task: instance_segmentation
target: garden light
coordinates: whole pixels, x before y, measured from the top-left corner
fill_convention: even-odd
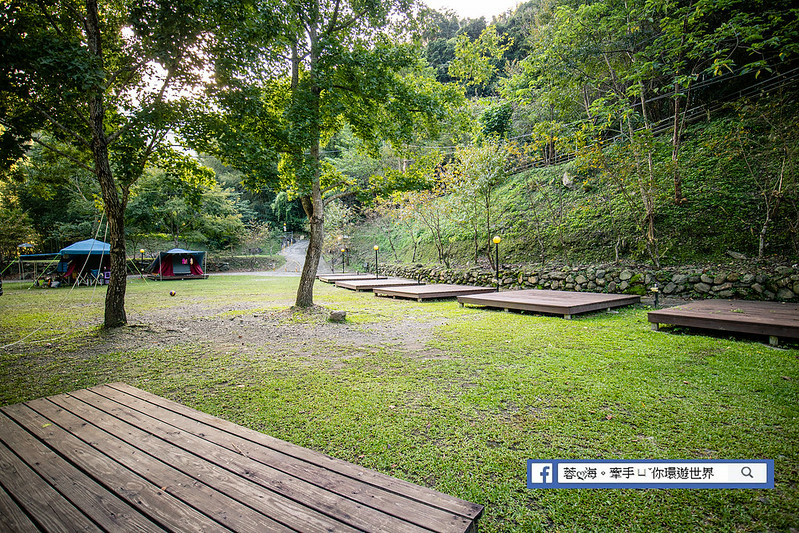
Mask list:
[[[493,237],[493,242],[496,246],[495,269],[496,267],[497,292],[501,291],[500,290],[499,263],[499,244],[501,241],[501,239],[498,235]]]

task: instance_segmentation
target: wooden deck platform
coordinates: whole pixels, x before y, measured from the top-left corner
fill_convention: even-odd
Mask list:
[[[776,345],[780,338],[799,339],[799,304],[737,300],[714,300],[696,301],[674,307],[648,312],[648,320],[652,325],[653,329],[657,330],[660,324],[665,324],[722,331],[768,336],[771,344]]]
[[[401,278],[387,278],[377,279],[373,278],[369,279],[348,280],[336,281],[335,284],[338,287],[344,288],[356,291],[370,291],[377,287],[394,287],[419,285],[419,282],[412,280]]]
[[[326,274],[321,274],[317,275],[317,279],[326,283],[334,283],[337,281],[357,280],[364,279],[385,279],[385,276],[381,276],[376,278],[374,274],[362,273],[328,273]]]
[[[532,311],[538,313],[561,315],[568,320],[573,315],[599,310],[603,310],[635,304],[640,302],[640,297],[636,295],[625,295],[583,292],[560,291],[531,289],[514,291],[498,292],[457,297],[458,301],[461,305],[468,304],[508,310]]]
[[[377,296],[414,299],[420,302],[427,299],[437,299],[454,298],[459,296],[495,292],[495,288],[487,287],[447,284],[429,284],[427,285],[395,286],[391,287],[374,287],[373,292]]]
[[[264,435],[129,386],[117,383],[0,408],[0,531],[243,531],[251,532],[284,531],[326,532],[330,531],[453,532],[475,531],[483,507]]]

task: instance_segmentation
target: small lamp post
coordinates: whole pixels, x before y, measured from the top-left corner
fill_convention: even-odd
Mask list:
[[[379,278],[378,257],[378,253],[379,247],[378,245],[374,245],[375,257],[375,273],[376,279]]]
[[[500,289],[500,285],[499,268],[500,270],[499,261],[499,243],[501,242],[501,238],[498,235],[493,237],[493,242],[496,246],[495,267],[496,267],[497,293]]]
[[[139,250],[139,251],[141,255],[141,268],[140,273],[143,280],[143,271],[142,271],[144,267],[143,263],[144,261],[144,255],[145,251],[143,248]]]
[[[650,290],[654,295],[654,307],[657,308],[659,304],[659,293],[660,291],[657,283],[656,282]]]
[[[342,275],[345,271],[345,248],[342,247],[341,249],[342,259]]]

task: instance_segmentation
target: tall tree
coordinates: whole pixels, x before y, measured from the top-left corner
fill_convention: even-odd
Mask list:
[[[111,277],[105,301],[104,326],[113,327],[125,325],[126,259],[124,214],[132,184],[139,178],[155,151],[164,141],[177,115],[166,100],[170,90],[197,81],[194,71],[201,63],[201,29],[198,3],[191,0],[154,0],[143,2],[124,0],[59,0],[44,2],[9,0],[0,7],[0,148],[5,169],[14,164],[30,146],[31,141],[66,158],[95,176],[101,189],[104,211],[109,223]],[[42,135],[43,131],[70,148],[65,151]]]
[[[503,184],[508,175],[508,158],[512,151],[511,147],[495,139],[486,139],[479,145],[459,150],[454,160],[448,164],[445,179],[447,186],[453,189],[463,212],[471,214],[474,236],[475,250],[479,248],[478,243],[481,239],[479,234],[482,228],[482,239],[485,246],[484,250],[491,266],[494,267],[494,259],[491,255],[492,238],[498,230],[494,217],[496,210],[494,203],[496,190]]]
[[[445,90],[435,82],[431,72],[421,72],[417,49],[409,44],[398,44],[400,37],[407,38],[409,4],[403,0],[302,0],[286,3],[252,0],[242,0],[220,45],[216,61],[218,81],[217,104],[224,112],[216,123],[217,139],[195,135],[194,142],[245,172],[254,186],[281,188],[299,197],[309,221],[310,240],[295,302],[298,307],[313,306],[313,286],[323,244],[324,204],[348,192],[339,172],[325,172],[323,143],[346,124],[368,146],[376,147],[379,141],[409,139],[420,120],[432,130],[444,116],[448,102],[458,101],[459,91]]]
[[[496,73],[503,56],[513,43],[513,39],[498,35],[495,25],[491,25],[480,33],[477,39],[471,40],[466,32],[458,36],[455,43],[455,59],[449,63],[449,75],[459,79],[467,87],[474,86],[476,94],[482,88],[488,88]]]

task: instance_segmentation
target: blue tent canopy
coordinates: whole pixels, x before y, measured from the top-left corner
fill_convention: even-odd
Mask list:
[[[68,260],[70,256],[97,255],[109,255],[110,251],[110,244],[94,239],[88,239],[86,240],[77,242],[67,247],[60,250],[59,252],[64,260]]]

